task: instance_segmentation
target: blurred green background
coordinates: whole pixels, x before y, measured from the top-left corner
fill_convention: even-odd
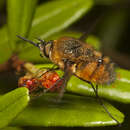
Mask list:
[[[99,47],[103,54],[108,56],[120,67],[124,69],[130,70],[130,41],[129,37],[130,33],[130,0],[85,0],[87,1],[81,0],[74,1],[64,0],[26,0],[0,0],[0,63],[1,65],[7,62],[7,61],[11,56],[12,54],[17,53],[21,59],[35,63],[41,64],[51,62],[46,59],[43,60],[39,55],[39,51],[33,47],[32,49],[29,44],[25,44],[16,38],[16,34],[24,36],[34,40],[35,37],[40,37],[46,40],[55,39],[61,36],[68,35],[66,34],[73,35],[79,37],[83,33],[90,29],[93,25],[93,24],[98,18],[98,22],[90,34],[96,37],[100,43]],[[36,127],[30,127],[32,126],[18,128],[16,127],[6,127],[2,130],[36,130],[34,129],[41,130],[68,129],[72,130],[74,129],[78,130],[79,129],[113,129],[130,129],[130,105],[112,101],[110,103],[119,108],[121,112],[123,112],[125,116],[125,120],[121,127],[114,126],[98,127],[88,127],[84,128],[82,127],[78,128],[60,127],[51,127],[51,128],[35,126]],[[9,71],[3,72],[0,66],[0,82],[1,86],[10,86],[8,87],[1,88],[0,93],[2,94],[10,91],[17,87],[17,81],[19,77],[13,73]]]

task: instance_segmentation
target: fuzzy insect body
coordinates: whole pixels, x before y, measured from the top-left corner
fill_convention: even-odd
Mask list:
[[[115,79],[116,78],[116,74],[114,70],[114,65],[110,60],[109,58],[102,55],[103,54],[97,51],[92,47],[88,44],[77,39],[68,37],[63,37],[59,39],[52,41],[51,45],[50,46],[49,45],[50,49],[46,48],[48,49],[48,55],[50,60],[57,65],[63,70],[65,70],[65,62],[68,60],[71,64],[71,68],[72,73],[81,79],[88,81],[93,82],[97,84],[108,84],[112,83]]]

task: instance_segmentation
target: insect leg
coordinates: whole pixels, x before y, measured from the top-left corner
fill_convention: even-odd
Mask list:
[[[52,68],[47,67],[43,67],[38,70],[37,75],[39,73],[41,74],[36,77],[39,78],[44,74],[50,71],[60,70],[59,69],[59,67],[54,68],[55,66],[53,64]],[[46,69],[46,71],[42,73],[39,72],[42,72],[42,69]]]
[[[44,93],[48,92],[50,90],[55,87],[61,82],[60,86],[61,90],[60,89],[59,95],[57,101],[58,103],[60,101],[63,96],[64,92],[65,92],[65,88],[67,85],[67,83],[71,76],[72,75],[67,72],[69,71],[66,71],[62,77],[58,80],[49,88],[44,90]]]
[[[51,67],[53,68],[46,67],[43,67],[39,69],[46,69],[47,71],[46,72],[59,70],[61,68],[57,67],[55,68]]]
[[[97,84],[95,89],[94,85],[90,82],[88,80],[88,82],[92,87],[95,93],[96,97],[98,100],[100,104],[111,118],[120,126],[121,125],[119,121],[115,119],[112,115],[108,110],[104,104],[101,98],[99,97],[98,92],[98,86]]]
[[[44,90],[44,93],[48,92],[50,90],[58,85],[63,79],[64,78],[61,78],[55,82],[52,86]]]
[[[61,88],[59,95],[58,102],[60,101],[63,96],[64,92],[65,92],[65,88],[67,85],[68,80],[69,80],[72,75],[72,69],[74,64],[70,61],[67,59],[65,60],[64,61],[65,66],[64,69],[64,75],[58,80],[54,83],[54,85],[49,88],[45,90],[45,92],[49,91],[49,90],[57,85],[61,82],[60,88]]]
[[[53,71],[61,69],[60,68],[54,64],[51,68],[47,68],[47,67],[45,68],[49,70],[47,71]]]
[[[62,78],[63,80],[63,84],[62,82],[61,88],[58,99],[58,101],[59,103],[62,98],[65,91],[65,87],[67,86],[68,81],[70,78],[72,74],[67,71],[66,71]]]

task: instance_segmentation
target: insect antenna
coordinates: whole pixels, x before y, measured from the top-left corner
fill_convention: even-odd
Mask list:
[[[120,126],[121,126],[121,123],[112,116],[112,115],[108,110],[104,104],[101,98],[99,97],[98,92],[98,86],[97,84],[95,89],[94,85],[90,82],[88,80],[88,82],[92,87],[95,93],[96,97],[98,100],[100,104],[111,118]]]
[[[39,48],[39,45],[36,43],[23,37],[19,35],[17,35],[17,37],[25,41],[30,43]]]

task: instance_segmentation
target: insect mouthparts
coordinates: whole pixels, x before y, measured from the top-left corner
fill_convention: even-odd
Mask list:
[[[39,46],[40,45],[36,43],[23,37],[19,35],[16,35],[17,37],[27,42],[28,42],[37,47],[40,48]]]

